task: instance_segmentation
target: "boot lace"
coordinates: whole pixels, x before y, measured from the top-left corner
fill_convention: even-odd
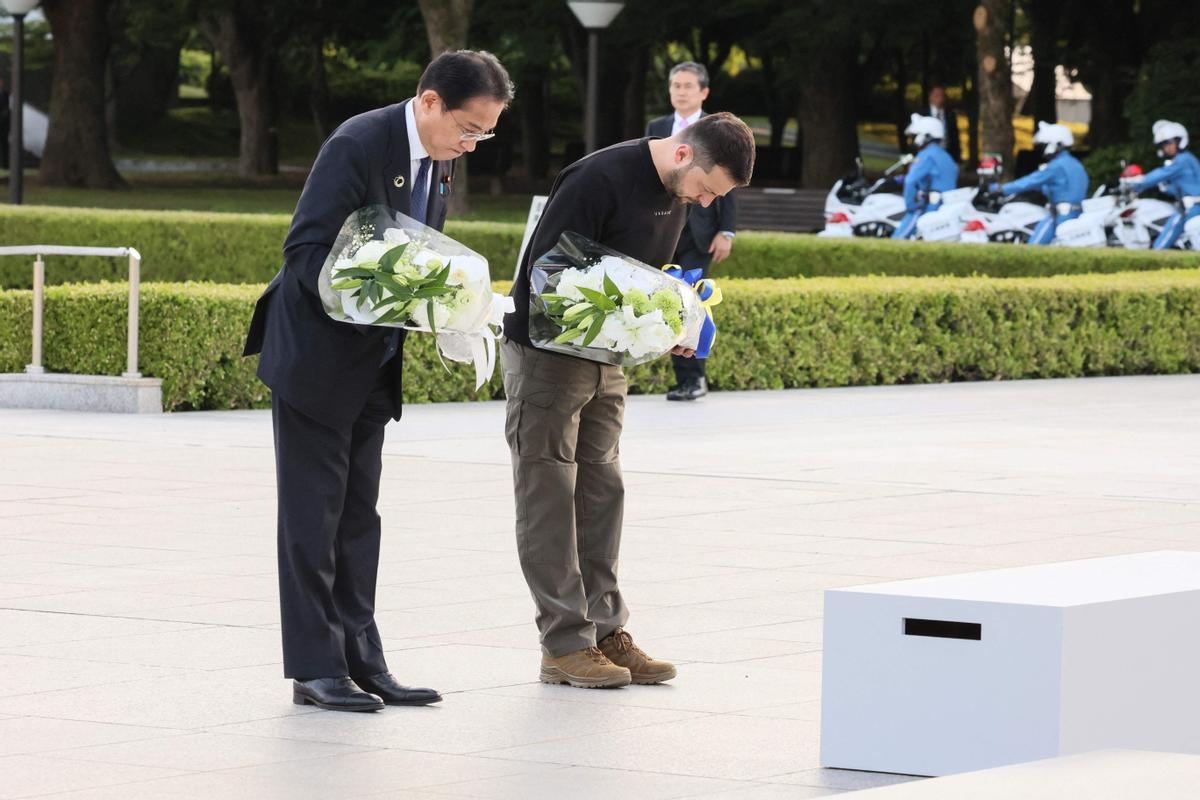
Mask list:
[[[598,647],[592,646],[594,647],[589,647],[584,650],[585,655],[596,664],[605,665],[611,663],[609,660]]]
[[[623,629],[617,628],[612,635],[614,646],[618,653],[632,653],[647,659],[648,657],[645,652],[640,649],[633,641],[632,636]]]

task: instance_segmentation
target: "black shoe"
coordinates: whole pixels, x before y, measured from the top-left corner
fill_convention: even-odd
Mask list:
[[[439,693],[433,689],[409,687],[400,684],[389,671],[364,678],[355,678],[354,682],[362,689],[380,697],[386,705],[409,706],[422,706],[439,702],[443,699]]]
[[[679,386],[674,388],[667,393],[667,399],[673,401],[690,401],[698,399],[704,396],[708,393],[706,378],[699,378],[694,381],[684,383]]]
[[[323,709],[335,711],[377,711],[385,708],[381,697],[360,690],[348,677],[337,677],[293,681],[293,703],[297,705],[313,705]]]

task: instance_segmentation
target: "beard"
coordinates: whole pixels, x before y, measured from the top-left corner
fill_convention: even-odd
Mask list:
[[[680,167],[668,172],[664,180],[664,187],[670,195],[682,202],[691,203],[695,200],[683,194],[682,187],[684,177],[691,167]]]

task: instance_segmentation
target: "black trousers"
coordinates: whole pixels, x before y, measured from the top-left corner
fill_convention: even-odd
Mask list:
[[[380,375],[360,416],[349,430],[329,427],[305,415],[275,396],[272,407],[278,486],[278,562],[284,669],[285,677],[303,679],[344,676],[364,677],[387,671],[381,638],[373,617],[382,525],[377,510],[385,426],[392,416],[392,363],[380,368]]]
[[[704,277],[708,277],[712,257],[710,253],[699,249],[689,231],[685,229],[682,236],[674,257],[674,262],[685,269],[693,269],[700,268],[704,270]],[[681,386],[697,382],[706,376],[705,359],[687,358],[672,355],[672,362],[677,384]]]

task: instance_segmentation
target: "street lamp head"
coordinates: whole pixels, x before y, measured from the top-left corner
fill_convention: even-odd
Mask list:
[[[0,7],[9,14],[16,16],[28,14],[40,5],[41,0],[0,0]]]
[[[584,27],[590,30],[597,30],[607,28],[624,7],[625,2],[588,2],[571,0],[567,3],[571,10]]]

